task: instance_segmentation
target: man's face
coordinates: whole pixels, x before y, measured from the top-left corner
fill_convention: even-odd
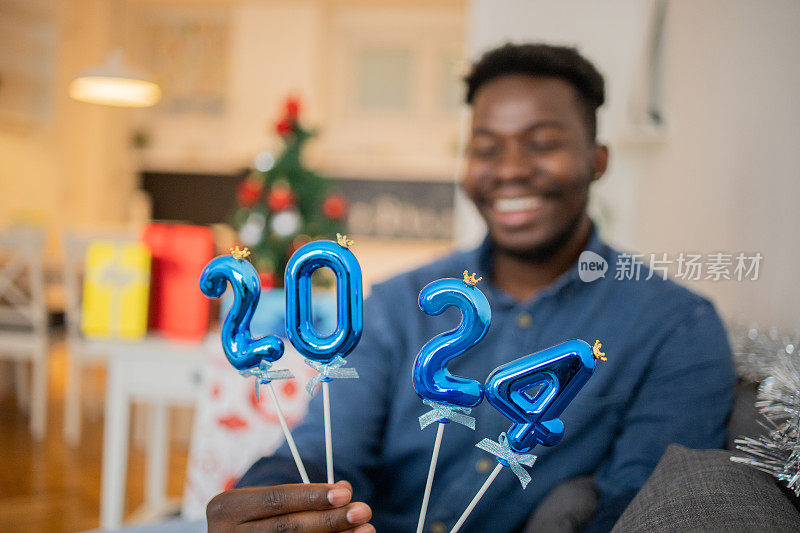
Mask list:
[[[589,186],[605,169],[605,148],[595,144],[589,132],[576,91],[569,83],[556,78],[521,75],[507,75],[488,82],[478,90],[473,101],[472,135],[468,149],[468,164],[462,185],[486,221],[489,231],[498,248],[520,255],[541,258],[556,250],[568,240],[586,214]]]

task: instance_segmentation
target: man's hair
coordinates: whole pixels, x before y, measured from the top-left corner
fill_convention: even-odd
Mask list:
[[[473,67],[465,79],[467,85],[466,102],[471,105],[478,90],[485,84],[501,76],[517,74],[559,78],[571,84],[578,92],[591,138],[594,139],[596,134],[596,111],[605,101],[604,81],[602,76],[590,62],[578,53],[575,48],[542,44],[516,44],[508,43],[503,46],[486,52]]]

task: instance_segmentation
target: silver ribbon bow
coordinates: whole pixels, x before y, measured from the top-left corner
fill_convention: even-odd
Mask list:
[[[467,408],[449,405],[424,399],[423,403],[429,406],[433,409],[419,417],[420,429],[423,429],[434,422],[442,420],[446,420],[462,424],[473,430],[475,429],[475,418],[467,415],[471,412],[471,408]]]
[[[510,449],[505,432],[499,435],[499,443],[486,438],[479,442],[475,446],[488,452],[496,456],[500,462],[509,466],[514,474],[518,477],[523,489],[525,489],[527,485],[532,479],[530,475],[521,465],[532,467],[537,457],[536,455],[531,454],[517,453]]]
[[[250,369],[242,370],[239,372],[242,377],[246,377],[255,376],[255,392],[257,400],[260,400],[259,393],[259,385],[268,383],[276,379],[288,379],[294,377],[291,371],[287,369],[269,370],[273,363],[263,360],[262,360],[258,367],[254,367]]]
[[[342,368],[346,363],[345,359],[341,356],[337,356],[328,363],[322,363],[309,359],[304,359],[307,364],[319,372],[313,376],[306,385],[306,389],[310,395],[313,395],[315,389],[318,384],[323,381],[329,381],[335,378],[348,378],[352,379],[359,378],[357,370],[351,367],[347,368]]]

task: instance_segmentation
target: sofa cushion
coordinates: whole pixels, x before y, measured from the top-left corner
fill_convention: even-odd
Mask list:
[[[538,506],[529,519],[524,530],[525,533],[547,532],[556,533],[571,533],[579,531],[590,521],[596,509],[598,498],[591,475],[572,479],[563,482],[550,491]]]
[[[614,528],[614,532],[648,531],[671,532],[698,531],[724,531],[728,532],[751,531],[794,532],[800,531],[800,515],[783,493],[771,476],[748,466],[731,462],[729,458],[737,453],[721,450],[693,450],[674,444],[669,446],[649,479],[621,516]]]

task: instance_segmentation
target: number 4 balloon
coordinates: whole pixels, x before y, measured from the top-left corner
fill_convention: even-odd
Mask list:
[[[531,478],[522,465],[531,467],[537,457],[529,453],[536,445],[553,446],[561,440],[564,432],[564,423],[558,418],[593,374],[597,360],[607,360],[598,340],[592,348],[582,340],[570,340],[545,350],[528,355],[499,367],[490,374],[485,385],[485,394],[488,401],[513,422],[507,433],[501,433],[497,442],[485,438],[475,446],[494,454],[499,462],[450,532],[456,533],[504,466],[508,466],[518,477],[524,490]]]

